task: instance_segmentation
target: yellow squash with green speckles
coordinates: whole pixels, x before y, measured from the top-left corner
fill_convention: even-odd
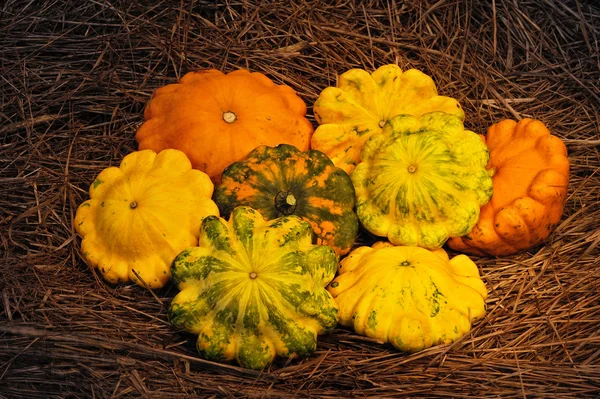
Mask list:
[[[313,134],[310,148],[322,151],[333,161],[334,165],[343,169],[350,174],[360,160],[360,151],[365,141],[374,134],[381,132],[385,123],[393,117],[402,114],[417,116],[434,111],[446,112],[464,120],[464,112],[456,99],[438,95],[436,87],[431,77],[416,69],[411,69],[404,72],[395,64],[383,65],[371,74],[361,69],[351,69],[340,76],[337,86],[324,89],[314,104],[314,115],[320,125]]]
[[[337,269],[337,256],[332,248],[322,245],[312,245],[312,226],[294,214],[266,221],[258,211],[248,207],[241,206],[234,209],[228,221],[214,216],[206,217],[202,224],[198,247],[189,248],[177,256],[172,266],[173,279],[181,291],[173,300],[169,309],[169,320],[176,327],[198,335],[197,347],[201,357],[215,361],[236,360],[242,367],[256,369],[268,367],[277,355],[287,358],[308,355],[316,349],[317,335],[333,329],[338,321],[337,305],[325,287],[333,278]]]
[[[492,180],[485,168],[490,155],[484,141],[476,134],[464,129],[460,118],[441,112],[432,112],[419,118],[405,115],[392,118],[386,125],[382,133],[375,134],[366,142],[362,150],[362,160],[351,176],[357,196],[357,215],[363,226],[373,234],[388,238],[394,245],[410,245],[433,249],[440,248],[448,238],[467,234],[477,222],[481,205],[487,203],[492,195]]]
[[[470,331],[472,323],[484,317],[486,313],[487,290],[479,275],[477,267],[465,254],[450,259],[443,249],[432,251],[417,247],[393,246],[388,243],[379,242],[370,247],[360,247],[351,252],[341,263],[338,277],[327,287],[339,306],[340,324],[353,328],[359,334],[390,343],[402,351],[414,352],[439,344],[448,344],[455,341]]]
[[[90,187],[90,199],[79,205],[74,222],[75,228],[82,238],[81,249],[85,259],[91,266],[97,268],[107,281],[114,283],[132,280],[141,285],[145,284],[152,288],[162,287],[170,278],[170,264],[177,254],[185,248],[198,243],[199,229],[203,216],[218,215],[218,208],[211,198],[214,185],[205,173],[191,168],[191,163],[182,151],[168,149],[157,154],[151,150],[134,152],[124,157],[119,167],[110,167],[102,171]]]

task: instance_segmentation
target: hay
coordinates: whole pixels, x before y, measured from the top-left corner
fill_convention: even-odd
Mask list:
[[[595,1],[377,1],[207,1],[182,2],[150,1],[8,1],[0,5],[0,259],[0,398],[61,397],[337,397],[341,396],[532,397],[596,397],[600,392],[600,200],[599,157],[600,8]],[[386,63],[419,68],[433,77],[441,94],[457,97],[466,110],[466,127],[479,132],[502,118],[538,118],[567,143],[572,165],[571,186],[563,220],[547,243],[521,255],[498,259],[475,258],[490,292],[487,317],[459,342],[408,355],[342,329],[320,339],[317,352],[309,359],[278,362],[261,373],[201,360],[196,356],[193,337],[175,332],[166,321],[166,307],[177,290],[170,285],[154,294],[133,285],[108,286],[82,262],[72,222],[77,205],[87,198],[88,183],[105,167],[118,164],[123,156],[137,148],[133,136],[142,119],[143,106],[155,88],[175,81],[189,70],[212,67],[227,71],[242,67],[265,73],[277,82],[289,85],[309,104],[344,71],[355,66],[372,70]]]

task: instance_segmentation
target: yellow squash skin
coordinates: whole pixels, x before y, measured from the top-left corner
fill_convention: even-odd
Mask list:
[[[326,245],[312,245],[312,226],[294,214],[266,221],[258,211],[248,207],[241,206],[234,209],[228,221],[218,217],[208,216],[202,223],[198,247],[188,248],[176,257],[172,266],[173,280],[180,290],[173,300],[169,309],[169,320],[176,327],[198,335],[197,346],[200,356],[213,361],[237,361],[242,367],[256,369],[268,367],[276,356],[291,358],[310,355],[317,347],[317,335],[332,330],[337,325],[338,317],[337,305],[325,288],[337,271],[338,259],[333,249]]]
[[[79,205],[73,225],[82,238],[81,250],[87,263],[96,268],[109,283],[132,281],[144,286],[143,281],[151,288],[161,287],[170,279],[170,264],[178,253],[185,248],[198,243],[199,230],[203,217],[210,215],[218,215],[218,208],[212,200],[213,184],[205,173],[191,168],[191,163],[182,151],[168,149],[157,154],[151,150],[134,152],[124,157],[119,167],[109,167],[101,172],[89,188],[90,199]],[[138,279],[135,273],[139,275],[143,282]]]
[[[535,246],[546,240],[562,217],[568,189],[570,163],[564,143],[550,132],[541,121],[526,118],[518,122],[511,120],[503,120],[491,126],[487,132],[486,141],[490,151],[490,160],[487,168],[493,176],[493,187],[494,193],[490,202],[481,208],[479,221],[470,233],[462,237],[454,237],[448,240],[448,245],[453,249],[472,254],[499,256],[511,255]]]
[[[315,131],[311,140],[311,148],[322,151],[333,161],[334,165],[341,168],[350,174],[360,160],[360,151],[365,141],[374,134],[381,132],[385,123],[395,116],[402,114],[417,116],[434,111],[446,112],[464,120],[464,112],[456,99],[438,95],[436,87],[431,77],[416,69],[410,69],[404,72],[394,63],[379,68],[371,74],[361,69],[351,69],[340,76],[337,86],[324,89],[313,106],[315,118],[320,125]]]
[[[362,160],[351,176],[357,196],[357,215],[363,226],[373,234],[387,238],[395,245],[419,246],[429,249],[440,248],[449,237],[466,235],[473,227],[479,218],[480,206],[488,202],[492,194],[492,181],[485,168],[489,158],[487,147],[478,135],[465,129],[459,118],[440,112],[433,112],[417,118],[406,115],[394,117],[386,125],[383,132],[372,136],[365,144],[362,151]]]
[[[465,254],[450,259],[443,249],[432,251],[417,247],[393,246],[389,243],[379,242],[370,247],[359,247],[341,261],[338,275],[327,288],[339,305],[340,325],[353,328],[358,334],[390,343],[402,351],[415,352],[439,344],[449,344],[469,332],[472,324],[486,315],[487,291],[476,266]]]

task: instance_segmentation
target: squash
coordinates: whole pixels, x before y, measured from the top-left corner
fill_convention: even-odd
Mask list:
[[[239,70],[226,74],[212,68],[211,70],[187,73],[177,84],[170,84],[155,91],[144,112],[145,121],[136,133],[139,149],[151,149],[157,151],[168,148],[178,149],[186,153],[195,168],[206,172],[214,182],[218,182],[222,171],[228,165],[244,158],[251,150],[260,145],[290,144],[307,151],[313,130],[312,124],[305,118],[306,104],[289,86],[276,85],[262,73]]]
[[[447,112],[464,121],[464,111],[455,99],[438,95],[435,84],[429,76],[416,69],[410,69],[404,72],[395,64],[383,65],[371,74],[361,69],[351,69],[340,76],[337,87],[328,87],[323,90],[314,104],[314,114],[319,125],[311,139],[311,148],[322,151],[333,161],[334,165],[343,169],[350,175],[360,160],[360,152],[364,142],[374,134],[381,132],[384,126],[392,117],[402,114],[409,114],[417,117],[433,111]]]
[[[488,150],[479,135],[465,129],[459,118],[440,112],[433,112],[417,118],[407,115],[397,116],[388,121],[382,133],[374,134],[365,144],[362,151],[362,160],[351,176],[357,195],[357,214],[362,225],[373,234],[388,238],[393,244],[419,246],[430,249],[440,248],[450,236],[466,235],[478,221],[480,206],[488,202],[492,194],[492,181],[485,168],[489,157]]]
[[[494,193],[490,202],[482,207],[479,220],[470,233],[462,237],[451,238],[448,243],[451,248],[470,254],[501,256],[514,254],[537,245],[546,240],[562,217],[567,194],[569,177],[569,162],[566,147],[560,139],[552,134],[540,120],[524,119],[518,122],[511,120],[504,120],[491,126],[487,132],[486,141],[490,151],[490,159],[487,167],[492,175]]]
[[[197,347],[201,357],[218,362],[235,360],[244,368],[262,369],[270,365],[276,355],[289,358],[308,355],[316,349],[317,335],[331,330],[336,326],[338,318],[337,305],[325,287],[334,277],[337,267],[337,256],[329,246],[312,245],[312,227],[294,214],[266,222],[258,211],[248,207],[238,207],[232,213],[228,221],[215,216],[206,217],[202,223],[198,247],[186,248],[174,261],[172,267],[173,279],[181,291],[174,298],[169,308],[169,319],[173,326],[198,335]]]
[[[81,249],[84,258],[89,265],[98,269],[104,279],[111,283],[133,281],[142,286],[146,285],[152,288],[162,287],[170,278],[170,264],[177,254],[185,248],[198,243],[199,229],[202,218],[209,215],[218,215],[218,208],[211,199],[213,184],[205,173],[193,169],[185,154],[177,150],[165,150],[157,154],[151,149],[128,154],[123,159],[119,167],[110,167],[102,171],[89,188],[90,199],[84,202],[78,207],[73,225],[82,238]]]
[[[228,166],[222,174],[222,183],[216,187],[213,197],[219,208],[222,216],[226,217],[239,205],[249,206],[257,210],[268,219],[294,214],[309,222],[316,234],[318,244],[329,245],[340,255],[347,253],[354,243],[358,232],[358,218],[353,210],[355,203],[355,191],[349,176],[341,168],[336,168],[323,152],[314,150],[302,152],[290,145],[283,144],[276,147],[261,146],[250,153],[246,159]]]
[[[465,255],[460,255],[450,259],[443,249],[431,251],[419,247],[395,246],[379,241],[371,247],[363,246],[354,250],[341,261],[338,275],[328,287],[339,307],[340,324],[354,329],[358,334],[389,343],[402,351],[415,352],[439,344],[449,344],[469,332],[472,324],[485,316],[487,291],[474,262]]]

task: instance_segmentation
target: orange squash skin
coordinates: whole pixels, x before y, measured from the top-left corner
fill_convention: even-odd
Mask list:
[[[490,127],[485,138],[490,152],[490,159],[487,168],[492,175],[494,193],[490,202],[481,208],[479,222],[470,233],[463,237],[453,237],[447,243],[453,249],[471,254],[501,256],[514,254],[543,242],[550,234],[562,217],[568,188],[570,166],[565,145],[558,137],[552,135],[542,122],[534,119],[524,119],[518,122],[511,120],[504,120]]]
[[[243,158],[256,147],[262,145],[274,146],[283,143],[291,144],[304,151],[308,149],[313,130],[311,123],[306,118],[306,104],[290,87],[274,83],[262,73],[239,70],[226,74],[212,68],[211,70],[186,73],[179,83],[167,85],[156,90],[144,111],[145,121],[135,134],[140,149],[151,149],[157,152],[167,148],[179,149],[187,155],[193,167],[207,173],[213,182],[218,183],[222,172],[226,166]]]

